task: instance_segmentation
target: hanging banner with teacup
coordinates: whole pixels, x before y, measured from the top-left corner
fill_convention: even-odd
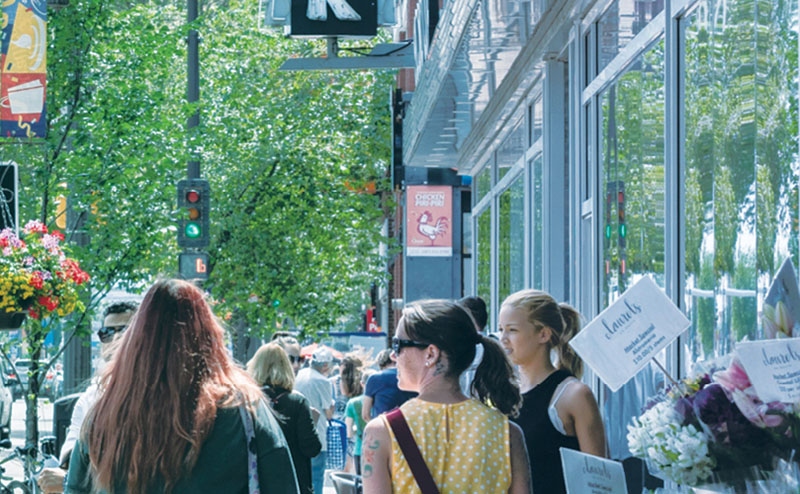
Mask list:
[[[2,31],[0,78],[0,135],[4,137],[43,138],[46,133],[45,104],[46,88],[47,4],[46,0],[5,0],[2,4],[3,24]]]

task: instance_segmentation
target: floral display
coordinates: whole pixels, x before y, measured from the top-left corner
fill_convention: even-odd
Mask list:
[[[628,441],[630,450],[634,456],[644,459],[654,474],[682,485],[697,486],[714,480],[734,478],[739,474],[773,469],[777,458],[792,459],[795,451],[800,449],[800,406],[776,402],[764,403],[759,400],[744,369],[736,358],[726,369],[706,373],[672,387],[662,400],[655,403],[629,426]]]
[[[20,238],[10,229],[0,230],[0,312],[7,313],[27,311],[29,316],[35,319],[42,319],[53,315],[64,316],[82,307],[79,297],[79,287],[89,280],[89,275],[81,269],[79,263],[67,256],[63,245],[64,235],[58,231],[48,232],[47,226],[37,220],[26,223]]]

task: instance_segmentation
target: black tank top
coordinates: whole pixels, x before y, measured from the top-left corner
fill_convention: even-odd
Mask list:
[[[554,372],[541,383],[529,391],[523,394],[523,403],[518,417],[512,420],[520,426],[524,434],[531,467],[531,480],[534,493],[557,494],[566,493],[562,467],[559,450],[560,447],[579,450],[579,444],[577,438],[563,435],[553,426],[548,414],[548,407],[555,391],[559,384],[567,378],[572,376],[568,371],[560,369]]]

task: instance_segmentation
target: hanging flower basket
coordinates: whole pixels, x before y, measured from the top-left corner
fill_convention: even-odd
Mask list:
[[[68,257],[63,244],[64,236],[59,231],[49,232],[45,225],[37,221],[32,221],[27,224],[19,237],[10,229],[0,230],[0,329],[18,329],[28,315],[36,320],[54,316],[65,316],[82,306],[79,297],[79,292],[82,284],[89,280],[89,275],[81,269],[77,261]]]
[[[23,300],[20,305],[23,310],[19,310],[7,312],[5,311],[0,312],[0,330],[15,330],[20,328],[24,322],[28,314],[28,310],[33,303],[33,298],[28,298],[30,299]]]

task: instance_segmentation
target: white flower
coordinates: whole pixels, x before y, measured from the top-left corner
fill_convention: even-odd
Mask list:
[[[628,427],[627,437],[630,451],[635,456],[643,459],[664,477],[681,484],[694,485],[710,476],[716,462],[709,455],[707,436],[692,425],[680,426],[681,418],[670,403],[665,401],[657,404],[637,418]]]

